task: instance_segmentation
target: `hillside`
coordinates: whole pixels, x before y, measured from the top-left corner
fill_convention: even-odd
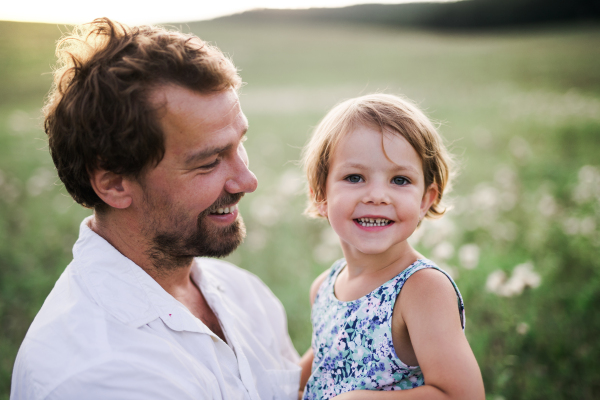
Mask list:
[[[221,18],[223,20],[239,21],[320,22],[354,22],[395,26],[407,26],[442,29],[473,29],[509,27],[579,21],[596,22],[600,21],[600,0],[465,0],[456,2],[442,3],[373,4],[365,4],[339,8],[315,8],[303,10],[281,10],[265,9],[255,10]]]

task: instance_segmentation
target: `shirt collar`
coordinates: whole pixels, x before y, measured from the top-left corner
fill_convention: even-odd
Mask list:
[[[74,263],[75,273],[81,277],[83,283],[96,303],[108,313],[124,324],[137,328],[147,324],[159,318],[171,329],[177,331],[187,331],[212,334],[210,330],[183,305],[168,293],[150,276],[140,267],[122,254],[103,238],[89,228],[89,223],[94,216],[90,216],[82,221],[80,227],[79,238],[73,248]],[[198,282],[202,274],[199,264],[194,261],[192,274],[194,281]]]

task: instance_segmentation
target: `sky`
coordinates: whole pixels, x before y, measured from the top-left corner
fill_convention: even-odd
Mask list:
[[[148,0],[144,1],[122,0],[4,0],[0,10],[0,20],[4,20],[66,24],[78,24],[88,22],[98,17],[107,17],[128,24],[147,24],[204,20],[258,8],[300,8],[323,7],[341,7],[354,4],[375,3],[398,3],[411,2],[411,0],[366,0],[361,1],[343,0],[210,0]],[[447,1],[445,0],[428,0],[432,1]],[[414,2],[427,0],[412,0]]]

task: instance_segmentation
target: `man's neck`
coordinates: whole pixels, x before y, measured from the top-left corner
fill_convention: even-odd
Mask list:
[[[114,248],[141,268],[147,273],[169,293],[177,298],[176,294],[190,290],[190,276],[193,259],[179,260],[177,267],[159,268],[156,264],[156,257],[152,256],[150,240],[143,236],[141,228],[136,219],[132,218],[126,212],[112,211],[106,214],[100,215],[96,213],[89,223],[90,229],[110,243]]]
[[[100,215],[95,214],[89,223],[89,228],[106,240],[122,254],[143,269],[168,293],[181,303],[186,306],[191,313],[202,321],[207,327],[224,341],[226,339],[218,319],[208,304],[200,290],[191,279],[191,270],[193,263],[193,257],[184,265],[180,259],[176,267],[172,264],[168,267],[158,269],[156,265],[157,257],[151,255],[152,246],[149,239],[144,237],[136,218],[132,218],[125,212],[112,211],[108,214]]]

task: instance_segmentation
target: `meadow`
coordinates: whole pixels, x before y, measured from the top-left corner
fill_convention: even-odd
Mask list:
[[[196,34],[230,55],[247,83],[241,90],[241,103],[250,123],[247,145],[251,168],[259,179],[259,188],[239,203],[248,229],[248,239],[228,260],[260,276],[285,305],[291,338],[300,354],[309,347],[311,334],[308,289],[313,279],[341,255],[336,238],[326,222],[311,220],[302,215],[305,203],[305,182],[297,162],[312,129],[330,108],[343,99],[372,92],[399,93],[415,101],[437,124],[461,167],[448,199],[452,209],[440,220],[425,222],[411,239],[417,249],[452,273],[466,302],[466,333],[482,371],[488,399],[600,399],[600,257],[600,27],[587,25],[550,26],[533,29],[472,32],[417,31],[364,25],[293,23],[235,23],[225,20],[179,24],[171,28]],[[69,262],[81,219],[91,213],[70,200],[57,178],[47,148],[40,109],[50,85],[55,42],[69,26],[0,22],[0,399],[8,398],[13,361],[28,327],[59,275]]]

